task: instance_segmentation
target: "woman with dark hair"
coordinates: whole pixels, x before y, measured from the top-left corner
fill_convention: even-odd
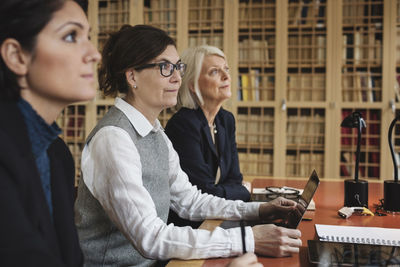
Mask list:
[[[1,0],[0,5],[0,195],[0,208],[1,212],[0,233],[2,244],[0,248],[0,266],[81,266],[83,261],[73,217],[74,166],[71,154],[63,141],[58,137],[60,130],[54,121],[65,106],[73,102],[92,99],[95,95],[94,64],[100,60],[100,55],[88,39],[89,27],[87,19],[81,8],[74,1],[54,0]]]
[[[188,181],[188,177],[180,168],[178,155],[162,129],[157,118],[161,111],[176,104],[178,92],[186,66],[180,59],[174,42],[164,31],[150,26],[137,25],[123,27],[109,38],[102,53],[103,59],[99,72],[100,89],[108,95],[122,94],[122,98],[117,97],[113,106],[88,136],[82,155],[82,176],[79,184],[77,200],[75,204],[76,222],[86,266],[150,266],[157,260],[176,258],[185,259],[234,256],[242,253],[242,242],[245,242],[248,251],[274,256],[284,256],[298,251],[301,243],[299,230],[281,228],[271,224],[243,228],[243,234],[247,237],[242,240],[242,233],[240,228],[225,229],[217,228],[213,231],[197,230],[187,227],[177,227],[172,224],[166,225],[169,208],[184,218],[199,221],[208,218],[235,219],[268,219],[279,218],[295,208],[295,202],[281,198],[269,203],[246,203],[242,201],[233,201],[202,193]]]

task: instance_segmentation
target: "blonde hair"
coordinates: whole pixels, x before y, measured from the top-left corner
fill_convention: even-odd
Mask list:
[[[181,56],[181,61],[187,64],[187,68],[183,77],[181,86],[178,93],[177,104],[177,108],[185,107],[191,109],[195,109],[204,104],[204,103],[199,87],[198,82],[202,67],[203,61],[205,56],[212,55],[216,55],[221,57],[225,59],[225,55],[219,48],[212,46],[206,45],[203,45],[192,48],[189,48],[184,51]],[[194,93],[190,90],[190,86],[194,88]]]

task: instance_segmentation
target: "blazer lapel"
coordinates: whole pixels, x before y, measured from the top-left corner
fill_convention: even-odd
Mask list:
[[[73,196],[71,190],[70,191],[71,184],[67,184],[68,179],[65,177],[70,174],[65,171],[64,165],[60,158],[56,156],[56,151],[50,146],[48,153],[51,158],[50,164],[51,176],[52,180],[51,185],[52,194],[53,212],[54,236],[62,247],[56,246],[55,249],[59,255],[69,256],[73,252],[70,246],[74,237],[70,236],[71,232],[69,228],[71,218],[73,218],[72,210],[70,206],[73,201]]]
[[[196,111],[197,118],[202,125],[201,130],[202,128],[203,133],[206,137],[207,141],[209,147],[216,157],[218,157],[218,152],[217,154],[216,148],[212,140],[210,129],[210,128],[208,125],[207,119],[205,117],[203,112],[199,106]]]
[[[224,151],[225,147],[226,138],[226,130],[222,124],[221,124],[219,119],[218,118],[218,114],[215,119],[215,120],[217,131],[216,137],[218,149],[220,151]]]
[[[210,129],[210,128],[207,123],[204,123],[202,128],[203,134],[206,136],[208,145],[211,150],[215,155],[217,158],[218,156],[218,152],[217,154],[216,148],[212,140]]]
[[[218,147],[218,151],[225,151],[225,146],[227,141],[226,136],[226,130],[222,123],[221,122],[218,115],[221,113],[217,113],[217,115],[215,119],[216,127],[217,127],[216,142]],[[226,177],[226,173],[227,163],[224,158],[225,153],[221,153],[221,158],[220,156],[219,164],[221,175],[221,177],[220,182],[224,180],[224,177]]]

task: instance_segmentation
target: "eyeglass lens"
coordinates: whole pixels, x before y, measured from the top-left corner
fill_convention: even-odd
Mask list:
[[[161,64],[160,65],[160,70],[162,75],[166,77],[168,77],[172,75],[174,71],[175,67],[179,72],[182,77],[183,76],[186,68],[186,65],[183,63],[174,64],[172,63],[166,62]]]

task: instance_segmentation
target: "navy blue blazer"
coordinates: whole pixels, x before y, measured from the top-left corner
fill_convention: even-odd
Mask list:
[[[31,145],[23,118],[16,104],[0,102],[0,219],[0,266],[81,266],[83,262],[83,257],[79,244],[78,237],[74,223],[73,205],[74,199],[74,163],[70,151],[63,141],[58,138],[50,145],[48,152],[50,163],[53,212],[53,219],[51,217],[42,187],[40,178],[32,152]]]
[[[168,122],[165,131],[179,155],[181,166],[188,176],[191,183],[197,186],[203,192],[207,193],[227,199],[249,201],[250,197],[250,193],[242,184],[243,177],[240,171],[235,136],[235,122],[233,114],[221,108],[215,118],[215,122],[217,131],[216,138],[216,144],[218,148],[218,154],[212,139],[209,126],[206,118],[200,108],[196,109],[181,108]],[[218,184],[215,184],[215,178],[218,166],[220,167],[221,177]]]

